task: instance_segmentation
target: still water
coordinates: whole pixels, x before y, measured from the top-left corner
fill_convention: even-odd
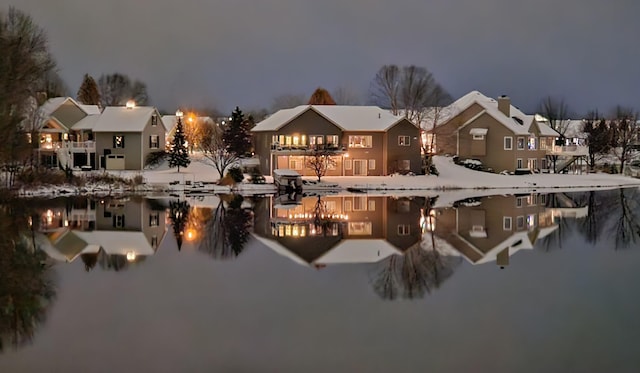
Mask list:
[[[0,206],[0,366],[0,372],[128,372],[148,371],[321,372],[636,372],[640,370],[640,192],[636,189],[591,192],[508,195],[456,198],[443,192],[440,196],[387,196],[353,195],[258,197],[221,196],[182,199],[60,199]]]

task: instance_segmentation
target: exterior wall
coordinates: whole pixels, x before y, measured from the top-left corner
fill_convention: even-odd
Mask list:
[[[63,124],[68,128],[72,126],[87,115],[84,111],[70,101],[66,101],[57,109],[53,112],[51,116],[55,117],[59,122]]]
[[[400,250],[404,251],[410,248],[417,243],[422,242],[422,233],[420,225],[421,212],[421,208],[424,204],[424,199],[420,198],[399,198],[399,199],[387,197],[381,202],[386,203],[385,220],[385,236],[388,241]]]
[[[152,247],[156,249],[164,236],[166,229],[166,210],[152,210],[144,200],[135,201],[131,200],[121,200],[113,199],[97,205],[96,214],[96,230],[105,231],[115,231],[119,230],[128,231],[138,231],[143,233]],[[120,227],[117,222],[123,221],[119,219],[124,219],[124,224]]]
[[[442,125],[429,132],[436,134],[436,138],[435,142],[437,154],[446,154],[453,155],[458,154],[456,129],[461,126],[479,113],[484,110],[480,105],[474,104]]]
[[[408,160],[410,167],[410,171],[416,174],[422,174],[422,163],[420,137],[420,129],[407,120],[403,120],[388,130],[386,134],[386,154],[383,155],[385,159],[384,175],[389,175],[399,170],[401,166],[399,161]],[[399,146],[399,136],[409,136],[409,146]]]
[[[267,175],[271,175],[271,146],[272,136],[277,133],[274,131],[265,131],[263,132],[253,132],[253,141],[255,153],[259,160],[259,167],[262,174]]]
[[[355,176],[355,168],[354,163],[357,161],[366,161],[366,175],[362,176],[381,176],[386,174],[384,161],[385,135],[383,132],[345,132],[343,138],[343,145],[347,151],[348,155],[344,172],[345,176]],[[349,147],[349,136],[371,136],[372,140],[372,148],[367,148]],[[349,161],[351,162],[351,167],[347,169]],[[375,166],[371,168],[372,160]]]
[[[156,115],[158,118],[156,126],[152,126],[152,122],[150,118],[146,125],[142,133],[141,144],[142,151],[141,158],[141,165],[139,169],[144,168],[146,157],[151,153],[165,150],[166,142],[166,133],[164,128],[161,122],[161,116],[156,111]],[[153,135],[157,135],[159,139],[158,142],[158,148],[151,148],[150,143],[150,137]]]
[[[125,169],[130,170],[138,170],[142,169],[142,164],[141,159],[143,150],[141,145],[142,137],[142,133],[132,132],[100,132],[95,134],[96,148],[96,155],[98,168],[102,166],[99,159],[106,154],[117,154],[125,156]],[[113,148],[113,137],[123,135],[125,140],[125,148]]]
[[[490,167],[497,172],[504,170],[513,171],[515,168],[515,159],[513,150],[504,150],[504,140],[505,136],[513,136],[512,132],[494,118],[488,114],[483,114],[471,123],[459,131],[459,148],[460,150],[458,154],[461,159],[471,158],[480,160],[486,167]],[[474,140],[469,131],[474,128],[484,128],[489,129],[484,140]],[[515,143],[512,143],[512,149],[515,149]],[[478,145],[473,144],[478,142]],[[482,149],[482,151],[477,150]]]

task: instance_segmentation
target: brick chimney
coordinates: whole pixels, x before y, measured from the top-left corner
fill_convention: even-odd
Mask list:
[[[511,104],[509,96],[503,95],[497,99],[499,111],[506,115],[507,117],[511,117],[510,112],[510,108]]]

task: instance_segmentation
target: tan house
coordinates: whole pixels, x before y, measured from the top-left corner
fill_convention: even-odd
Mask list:
[[[291,203],[284,202],[276,198],[264,198],[255,206],[254,221],[254,237],[277,253],[305,266],[320,267],[333,264],[358,263],[374,263],[393,255],[402,255],[406,250],[420,244],[422,238],[420,224],[422,200],[418,198],[399,198],[380,196],[353,195],[343,196],[305,197]]]
[[[535,115],[527,115],[512,105],[508,97],[502,96],[496,100],[485,96],[477,91],[472,91],[442,110],[441,123],[431,130],[427,131],[427,140],[430,144],[432,134],[436,154],[444,154],[457,155],[460,160],[474,159],[480,161],[486,167],[492,168],[496,172],[506,171],[513,172],[518,169],[539,170],[548,170],[551,166],[548,156],[559,150],[554,148],[555,141],[560,135],[546,124],[536,120]]]
[[[422,167],[418,127],[403,117],[395,116],[380,108],[372,106],[304,105],[295,108],[280,110],[259,123],[252,130],[255,152],[259,158],[261,171],[265,174],[271,175],[274,169],[292,169],[305,176],[315,176],[313,170],[307,166],[307,160],[319,152],[328,152],[336,164],[327,171],[327,176],[379,176],[402,172],[420,173]]]
[[[95,168],[95,144],[91,130],[85,126],[99,115],[100,111],[97,105],[83,105],[68,97],[57,97],[47,100],[37,111],[40,131],[39,145],[37,150],[40,163],[47,166],[57,167],[59,163],[63,167],[68,166],[72,168],[81,167]]]
[[[125,107],[107,107],[91,127],[94,134],[96,143],[96,152],[98,159],[98,167],[110,170],[143,170],[147,156],[152,152],[164,150],[166,130],[160,115],[155,107],[147,107],[127,106]]]

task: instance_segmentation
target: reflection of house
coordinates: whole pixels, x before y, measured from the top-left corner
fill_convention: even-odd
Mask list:
[[[273,169],[293,169],[304,175],[314,175],[313,170],[305,165],[308,159],[319,154],[325,154],[333,159],[335,163],[330,165],[327,175],[336,176],[374,176],[387,175],[397,172],[410,172],[419,173],[421,169],[421,159],[418,127],[403,117],[395,116],[380,108],[368,106],[303,105],[294,108],[281,110],[259,123],[252,129],[256,153],[260,159],[260,167],[263,173],[271,175]]]
[[[359,196],[324,196],[322,197],[305,197],[297,204],[275,204],[273,198],[265,198],[257,204],[254,217],[254,231],[258,239],[273,250],[301,264],[320,267],[328,264],[377,262],[391,255],[400,254],[421,241],[420,220],[422,205],[417,200],[406,198]]]
[[[84,254],[97,254],[101,252],[109,256],[113,255],[124,256],[128,261],[132,261],[141,256],[153,255],[157,249],[165,234],[165,210],[154,210],[143,200],[113,199],[100,201],[82,200],[74,202],[68,201],[65,206],[46,210],[42,213],[37,227],[41,234],[40,238],[46,238],[41,245],[43,249],[51,258],[62,261],[70,262]]]
[[[39,115],[42,119],[40,133],[39,158],[43,164],[54,167],[59,166],[63,167],[97,169],[95,168],[138,170],[143,168],[147,155],[152,152],[164,149],[165,143],[165,129],[159,114],[154,107],[137,107],[131,104],[124,107],[107,107],[101,113],[95,105],[82,105],[67,96],[49,99],[39,110]]]
[[[505,170],[512,171],[519,169],[542,170],[551,168],[547,155],[564,155],[564,148],[555,146],[555,139],[560,135],[543,121],[537,121],[535,115],[527,115],[512,105],[508,97],[502,96],[495,100],[485,96],[477,91],[473,91],[459,99],[444,110],[446,117],[430,133],[435,135],[435,149],[437,153],[457,155],[462,159],[478,159],[486,166],[498,172]]]
[[[546,208],[547,200],[551,195],[533,193],[523,195],[507,196],[501,195],[457,202],[455,207],[435,210],[430,214],[431,220],[426,229],[432,231],[462,254],[471,264],[479,264],[494,261],[501,266],[509,265],[509,256],[522,249],[532,249],[536,241],[552,233],[558,226],[553,222],[558,216],[567,217],[578,217],[582,215],[585,208],[570,208],[556,209]]]

